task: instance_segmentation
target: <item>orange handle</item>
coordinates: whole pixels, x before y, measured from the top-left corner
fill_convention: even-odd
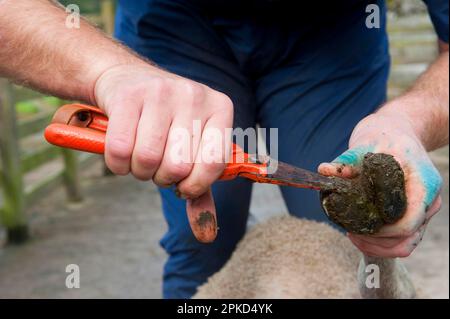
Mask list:
[[[44,134],[47,141],[50,143],[61,147],[100,154],[103,154],[105,150],[105,137],[108,124],[108,118],[100,109],[90,106],[78,104],[71,104],[60,107],[55,114],[51,123],[46,129]],[[189,222],[194,235],[200,242],[207,243],[213,242],[217,235],[217,222],[215,211],[206,211],[202,210],[202,198],[195,200],[187,201],[187,209]],[[266,164],[252,162],[248,154],[244,153],[242,149],[233,143],[232,163],[228,163],[226,168],[219,179],[224,180],[230,180],[235,178],[240,175],[247,178],[257,181],[263,180],[266,175]]]
[[[103,154],[105,150],[105,135],[108,123],[108,118],[100,109],[90,106],[78,104],[69,104],[61,107],[55,114],[52,123],[46,129],[44,135],[47,141],[51,144],[66,148],[99,154]],[[259,182],[264,181],[267,174],[267,163],[254,163],[248,154],[243,151],[238,145],[233,144],[232,149],[232,157],[219,179],[220,180],[230,180],[240,176]]]
[[[57,123],[52,123],[45,130],[44,135],[47,141],[51,144],[66,148],[82,151],[100,154],[103,154],[105,149],[105,133],[100,132],[89,128],[84,128]]]

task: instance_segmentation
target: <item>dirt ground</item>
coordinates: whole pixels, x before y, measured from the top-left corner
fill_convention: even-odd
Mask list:
[[[129,177],[100,177],[101,166],[99,162],[84,173],[83,183],[86,199],[82,204],[66,204],[64,190],[59,189],[43,199],[29,211],[33,236],[31,241],[21,246],[5,246],[0,249],[0,298],[161,298],[161,276],[163,264],[166,257],[158,242],[166,228],[161,212],[157,191],[151,183],[138,182]],[[408,267],[416,283],[432,298],[449,298],[449,229],[448,148],[434,152],[433,157],[445,179],[443,211],[433,219],[423,242],[413,255],[405,260]],[[286,210],[276,187],[268,185],[256,185],[251,208],[253,224],[276,214],[284,214]],[[69,289],[65,287],[66,266],[70,264],[76,264],[80,266],[81,284],[80,289]]]

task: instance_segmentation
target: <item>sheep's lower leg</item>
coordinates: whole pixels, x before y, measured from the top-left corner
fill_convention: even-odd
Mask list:
[[[365,256],[360,261],[358,272],[358,279],[359,287],[362,298],[369,299],[410,299],[416,297],[416,292],[413,284],[411,281],[407,270],[399,259],[373,257]]]

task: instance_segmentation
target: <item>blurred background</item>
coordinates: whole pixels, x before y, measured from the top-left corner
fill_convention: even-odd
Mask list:
[[[112,177],[105,168],[101,157],[64,150],[48,145],[42,137],[43,130],[57,107],[67,102],[54,97],[44,96],[31,90],[12,85],[0,79],[1,114],[0,127],[0,298],[161,298],[161,276],[165,255],[158,243],[166,228],[156,188],[150,183],[139,182],[130,177]],[[389,29],[392,60],[393,64],[389,84],[389,98],[396,97],[407,88],[437,55],[436,37],[422,1],[418,0],[389,0]],[[449,256],[448,147],[432,152],[431,156],[444,178],[444,204],[441,212],[431,222],[423,242],[405,261],[418,287],[432,298],[449,298]],[[274,215],[286,214],[286,209],[276,186],[256,184],[254,190],[251,209],[253,223],[262,221]],[[66,5],[70,3],[78,4],[83,15],[108,33],[113,33],[115,0],[70,0],[60,2]],[[79,264],[81,275],[81,289],[66,289],[65,282],[67,274],[65,270],[68,264]]]

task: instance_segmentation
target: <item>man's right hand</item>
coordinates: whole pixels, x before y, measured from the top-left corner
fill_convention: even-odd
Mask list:
[[[63,8],[50,0],[1,0],[0,5],[1,44],[0,49],[0,75],[48,93],[68,99],[95,103],[104,110],[109,117],[109,127],[106,139],[106,163],[114,173],[121,175],[131,172],[138,178],[144,180],[153,179],[160,187],[177,183],[181,195],[187,198],[196,198],[205,192],[213,181],[219,177],[225,166],[224,152],[214,151],[210,157],[218,158],[207,163],[196,158],[197,154],[203,143],[202,130],[193,130],[193,120],[199,120],[203,130],[210,127],[222,129],[232,126],[233,110],[232,103],[227,96],[206,86],[159,69],[142,59],[125,47],[111,39],[82,19],[78,28],[65,28],[68,16]],[[169,152],[174,147],[177,128],[183,128],[192,133],[190,139],[192,161],[172,163]]]
[[[67,15],[64,9],[55,2],[46,0],[0,0],[1,43],[0,48],[0,76],[9,78],[37,89],[67,99],[95,103],[104,110],[109,117],[109,126],[106,138],[106,163],[114,173],[121,175],[131,172],[138,178],[144,180],[153,179],[159,186],[167,186],[176,183],[181,196],[192,200],[187,200],[187,210],[192,225],[197,213],[216,212],[209,187],[220,175],[224,168],[227,150],[208,141],[208,147],[202,147],[208,139],[204,137],[207,128],[218,128],[222,133],[224,128],[232,127],[233,109],[230,98],[206,86],[161,70],[149,64],[125,47],[111,39],[82,19],[78,28],[66,28]],[[180,146],[177,135],[180,128],[187,131],[191,160],[172,162],[171,150]],[[208,149],[210,161],[198,161],[198,155],[202,148]],[[200,235],[196,231],[196,236],[202,241],[213,241],[215,233]],[[193,120],[200,120],[201,126],[199,130],[193,130]]]
[[[94,95],[98,106],[102,108],[109,117],[108,131],[106,136],[105,155],[106,164],[112,172],[118,175],[125,175],[130,172],[140,180],[153,180],[158,186],[165,187],[175,184],[182,198],[195,199],[206,193],[206,206],[214,205],[208,188],[221,174],[225,166],[227,154],[223,145],[214,145],[213,160],[203,161],[200,157],[202,148],[207,144],[210,149],[212,144],[201,133],[207,128],[218,128],[223,134],[226,128],[231,128],[233,123],[233,104],[227,96],[204,85],[178,76],[145,64],[115,66],[103,72],[96,82]],[[190,142],[189,147],[183,148],[182,153],[190,150],[190,154],[181,154],[183,158],[190,155],[191,161],[182,161],[174,158],[174,154],[180,155],[180,142]],[[180,141],[180,129],[189,133],[189,141]],[[200,120],[201,131],[194,130],[194,120]]]

